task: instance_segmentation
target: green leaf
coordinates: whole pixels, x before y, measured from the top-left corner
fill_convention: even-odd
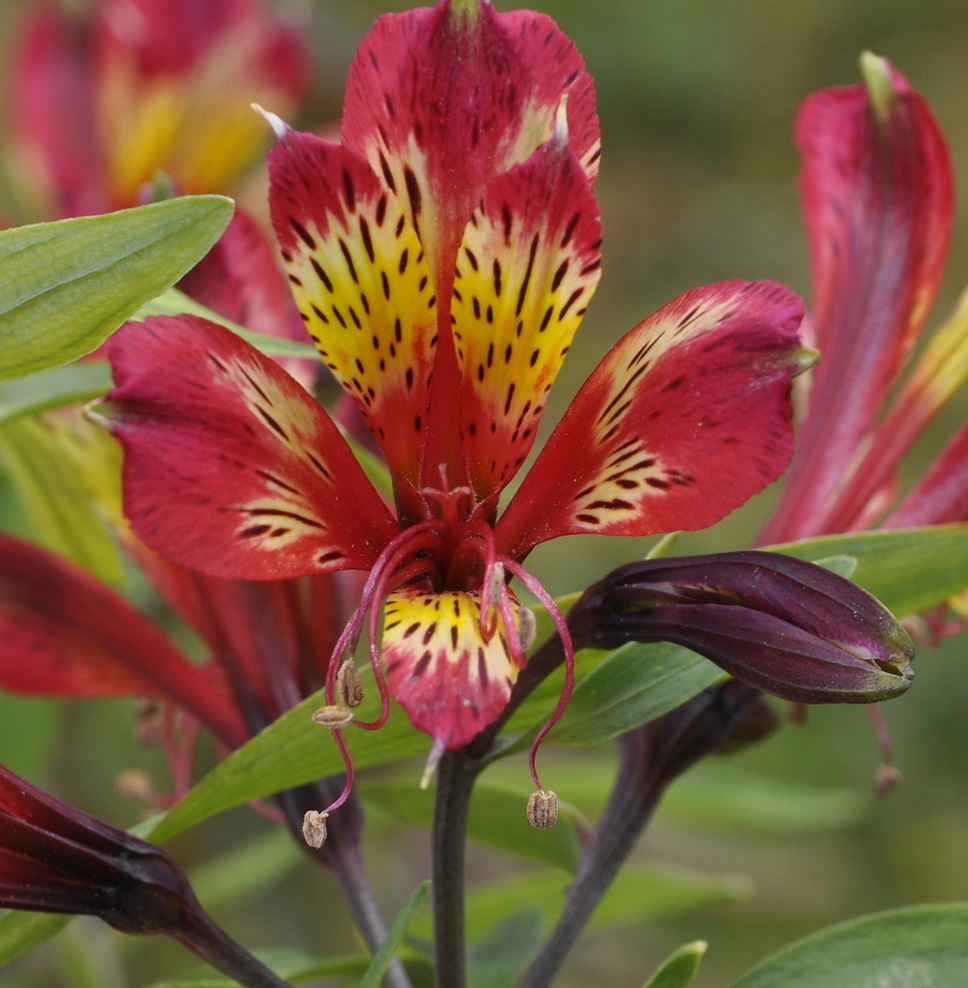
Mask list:
[[[963,988],[968,970],[968,902],[945,905],[918,906],[860,918],[821,931],[775,954],[735,981],[729,988],[907,988]]]
[[[327,730],[312,722],[311,714],[326,702],[321,690],[289,711],[241,748],[233,752],[190,790],[182,800],[151,824],[141,835],[156,842],[161,842],[221,811],[329,776],[341,773],[345,767],[334,740]],[[387,723],[378,731],[346,729],[347,740],[357,769],[387,764],[430,751],[427,736],[413,728],[401,710],[395,709]]]
[[[154,315],[176,315],[185,314],[196,315],[226,327],[234,332],[266,355],[278,357],[293,357],[319,360],[319,353],[312,344],[274,337],[249,330],[234,322],[225,318],[176,289],[171,288],[163,294],[145,303],[134,315],[133,319],[142,319]]]
[[[631,643],[618,649],[602,662],[578,684],[564,716],[548,738],[554,742],[591,747],[612,739],[646,723],[679,706],[706,688],[725,679],[726,674],[707,660],[684,648],[666,643],[650,644]]]
[[[104,394],[112,385],[109,366],[106,361],[93,360],[56,368],[14,380],[0,383],[0,424],[26,415],[30,415],[66,405],[87,402]]]
[[[743,875],[710,875],[656,864],[632,862],[623,869],[609,888],[591,919],[590,930],[629,924],[638,927],[647,920],[678,916],[696,909],[738,900],[750,894],[750,881]],[[467,924],[469,936],[474,940],[481,938],[515,911],[538,908],[550,923],[557,919],[563,905],[569,879],[559,872],[529,871],[471,887],[468,894]],[[421,934],[430,935],[430,920],[421,916],[414,925]]]
[[[546,831],[538,830],[528,822],[525,813],[529,791],[479,784],[474,789],[468,824],[468,835],[473,839],[526,859],[560,868],[573,874],[577,868],[582,848],[576,831],[566,821],[580,815],[577,809],[562,802],[559,806],[559,825]],[[370,783],[361,789],[361,795],[367,805],[375,805],[401,819],[429,828],[432,822],[434,794],[415,785]]]
[[[360,984],[360,988],[380,988],[383,976],[397,951],[406,932],[414,916],[426,898],[430,888],[430,881],[423,881],[411,896],[404,908],[393,922],[385,940],[375,955]]]
[[[123,571],[118,548],[92,501],[74,462],[58,436],[33,418],[19,418],[0,427],[0,457],[23,506],[36,539],[47,548],[74,561],[107,582],[114,584],[121,582]]]
[[[189,196],[99,216],[82,217],[0,231],[0,380],[24,376],[75,360],[94,349],[141,306],[171,286],[203,256],[227,226],[234,208],[231,200],[218,196]]]
[[[659,814],[676,821],[718,829],[744,830],[748,832],[785,836],[824,833],[846,828],[863,820],[873,801],[873,793],[846,787],[821,787],[783,778],[762,776],[740,768],[717,761],[715,765],[708,763],[698,765],[673,783],[660,805]]]
[[[10,963],[55,936],[73,917],[63,915],[43,913],[11,911],[0,916],[0,967]]]
[[[693,941],[682,946],[666,959],[643,988],[685,988],[693,980],[708,946],[705,941]]]
[[[193,869],[190,878],[196,894],[209,911],[216,911],[225,905],[250,899],[270,885],[287,880],[290,873],[305,865],[305,856],[296,844],[287,828],[277,826],[239,845]]]
[[[484,937],[471,944],[468,949],[469,985],[473,988],[504,988],[517,983],[519,977],[538,954],[550,929],[550,924],[541,909],[529,908],[510,914]]]
[[[968,523],[894,531],[879,531],[830,536],[772,547],[777,551],[812,561],[821,561],[833,556],[848,556],[856,560],[857,566],[851,578],[878,598],[895,614],[900,617],[926,610],[968,589]]]

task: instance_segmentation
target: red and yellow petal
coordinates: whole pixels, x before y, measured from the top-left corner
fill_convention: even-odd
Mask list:
[[[108,345],[117,385],[97,411],[124,445],[125,509],[136,531],[147,544],[176,562],[219,576],[248,579],[275,579],[343,569],[366,569],[398,530],[388,510],[364,474],[342,436],[318,403],[277,365],[223,327],[193,316],[154,318],[122,328]]]
[[[891,477],[904,450],[896,435],[910,430],[903,409],[891,426],[891,450],[870,438],[938,291],[948,249],[954,209],[952,168],[946,141],[928,105],[891,64],[868,53],[862,61],[868,84],[819,91],[803,103],[796,126],[803,164],[801,185],[814,280],[813,318],[817,345],[824,357],[811,377],[811,395],[798,435],[798,450],[781,502],[764,538],[784,540],[850,529],[872,494]],[[872,451],[856,474],[862,451]]]
[[[561,97],[568,97],[568,121],[572,147],[592,178],[597,173],[600,137],[592,81],[574,45],[547,16],[523,10],[503,15],[481,0],[442,0],[438,6],[382,16],[362,43],[350,71],[342,123],[343,143],[361,152],[405,206],[427,252],[442,300],[449,297],[449,279],[463,230],[491,179],[529,156],[552,137]]]
[[[392,467],[416,484],[436,337],[437,312],[434,284],[419,238],[399,206],[363,159],[350,149],[322,141],[314,136],[287,130],[269,156],[271,216],[300,314],[326,365],[356,403]]]
[[[601,226],[597,205],[582,168],[562,136],[546,144],[526,162],[499,176],[489,187],[466,230],[457,259],[452,308],[453,334],[462,377],[462,449],[473,487],[482,500],[505,485],[517,471],[532,446],[545,401],[596,286],[600,273]]]
[[[802,356],[796,331],[802,317],[802,303],[789,289],[772,282],[726,282],[689,292],[662,308],[616,344],[581,389],[496,526],[498,549],[519,559],[536,544],[561,535],[579,533],[639,535],[710,526],[778,477],[788,465],[792,450],[790,386]]]
[[[382,648],[391,695],[403,706],[415,727],[433,737],[439,751],[459,748],[493,722],[505,707],[519,670],[512,657],[503,620],[498,616],[496,632],[486,641],[480,629],[480,595],[467,592],[426,593],[408,588],[387,596]],[[512,609],[517,615],[517,605],[512,601]]]

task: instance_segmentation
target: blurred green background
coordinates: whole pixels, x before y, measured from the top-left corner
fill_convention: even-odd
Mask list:
[[[891,58],[931,103],[951,144],[957,176],[968,180],[968,6],[957,0],[636,0],[549,0],[541,6],[576,40],[598,85],[605,157],[598,187],[605,225],[604,277],[557,388],[549,423],[612,342],[662,303],[690,287],[726,278],[776,278],[809,295],[808,271],[797,196],[792,124],[800,99],[818,88],[855,82],[862,49]],[[904,782],[880,802],[870,794],[879,753],[864,709],[815,709],[804,726],[786,725],[771,741],[745,754],[703,766],[673,792],[639,850],[641,858],[690,873],[699,910],[684,911],[689,895],[652,896],[644,877],[642,899],[655,902],[655,917],[626,914],[621,925],[589,932],[577,946],[560,986],[638,986],[668,951],[687,939],[708,939],[711,946],[695,988],[716,988],[779,945],[838,919],[912,902],[968,899],[968,678],[963,637],[936,651],[922,650],[912,692],[884,707]],[[141,809],[115,795],[116,776],[131,767],[150,772],[164,791],[168,772],[161,752],[139,750],[132,741],[131,704],[101,703],[65,709],[49,702],[0,699],[0,759],[113,822],[130,826]],[[277,943],[336,951],[349,949],[351,933],[333,905],[333,888],[286,843],[272,845],[272,881],[239,894],[224,876],[210,876],[208,901],[228,928],[253,946]],[[338,118],[343,78],[355,46],[376,14],[407,5],[366,0],[317,1],[290,5],[311,21],[318,87],[299,124],[313,127]],[[650,543],[589,538],[542,547],[531,563],[553,592],[573,590],[646,551]],[[396,909],[427,871],[426,835],[376,814],[368,851],[388,908]],[[549,756],[544,772],[564,798],[595,813],[612,751]],[[65,973],[103,933],[91,925],[61,946],[0,975],[0,987],[20,988],[70,984]],[[269,833],[268,825],[249,811],[235,811],[176,841],[175,854],[200,868],[211,852]],[[683,538],[682,552],[747,547],[769,512],[773,494],[767,492],[714,530]],[[928,326],[937,326],[968,279],[968,225],[961,209],[941,302]],[[922,470],[968,410],[964,397],[925,436],[907,478]],[[473,849],[472,877],[490,881],[522,867],[494,853]],[[109,939],[103,957],[123,949],[135,985],[149,981],[138,961],[148,947]],[[0,38],[11,45],[15,17],[31,0],[2,0]],[[94,985],[122,985],[111,961],[100,964]],[[524,786],[524,765],[501,766],[500,777]],[[394,777],[415,785],[420,771],[409,767]],[[0,197],[0,214],[17,219],[11,199]],[[3,527],[19,524],[9,506]],[[177,950],[162,949],[176,967]]]

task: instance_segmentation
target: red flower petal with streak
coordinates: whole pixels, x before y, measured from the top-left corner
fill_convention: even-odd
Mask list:
[[[947,145],[926,102],[889,63],[870,57],[873,97],[863,85],[820,91],[803,102],[796,132],[803,159],[801,185],[810,246],[814,286],[813,322],[822,358],[812,376],[811,394],[798,439],[798,450],[780,506],[762,540],[783,541],[848,529],[870,496],[890,476],[901,453],[888,457],[881,442],[862,467],[859,459],[937,293],[948,248],[953,210],[953,181]]]
[[[728,282],[690,291],[662,308],[616,344],[580,390],[495,528],[499,546],[519,558],[540,542],[566,534],[589,533],[640,535],[708,527],[778,477],[788,464],[792,450],[790,387],[799,359],[797,330],[803,311],[799,298],[780,284],[769,282]]]
[[[348,568],[369,569],[397,527],[334,424],[311,396],[274,363],[226,329],[196,317],[155,317],[126,327],[108,344],[118,386],[105,397],[112,429],[124,445],[126,509],[142,538],[151,546],[179,563],[221,576],[245,579],[275,579]]]

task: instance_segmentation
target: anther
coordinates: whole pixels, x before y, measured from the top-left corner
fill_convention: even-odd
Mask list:
[[[517,628],[519,641],[521,650],[526,653],[532,648],[535,642],[537,633],[537,621],[534,612],[528,608],[523,606],[518,610],[517,623]]]
[[[326,821],[328,817],[328,812],[311,810],[306,812],[303,822],[302,831],[305,840],[308,845],[315,849],[321,848],[327,838],[327,830]]]
[[[335,690],[336,697],[340,704],[346,707],[353,708],[358,707],[363,701],[365,696],[362,679],[358,668],[353,660],[349,659],[340,666],[336,677]]]
[[[353,719],[353,712],[345,706],[334,704],[321,707],[312,714],[312,720],[321,726],[333,729],[338,729],[347,726]]]
[[[554,791],[539,790],[532,793],[529,798],[526,813],[529,823],[538,829],[547,829],[553,826],[557,821],[559,809],[558,798]]]

